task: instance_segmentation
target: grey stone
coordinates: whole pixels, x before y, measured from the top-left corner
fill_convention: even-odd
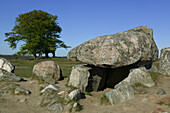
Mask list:
[[[153,63],[152,66],[150,69],[147,69],[148,72],[153,72],[157,73],[158,71],[158,69]]]
[[[1,92],[0,90],[0,96],[3,95],[4,95],[8,92],[6,90],[2,90]]]
[[[95,67],[90,67],[86,65],[82,64],[78,65],[77,65],[73,67],[72,68],[72,69],[69,80],[68,85],[71,86],[78,88],[83,91],[97,91],[103,88],[105,84],[106,75],[106,71],[104,69]]]
[[[35,103],[34,107],[37,107],[35,108],[40,107],[43,105],[43,99],[41,98],[42,99],[37,99],[39,100]]]
[[[113,68],[125,66],[132,64],[137,63],[138,66],[145,66],[149,65],[153,62],[151,61],[156,61],[158,58],[158,49],[154,41],[153,37],[153,33],[152,29],[145,26],[141,26],[122,32],[116,34],[110,35],[101,36],[94,39],[88,41],[74,48],[68,53],[67,58],[70,60],[75,60],[83,62],[87,64],[89,64],[101,67],[111,67]]]
[[[54,103],[51,103],[48,109],[50,112],[51,113],[62,113],[64,109],[64,106],[56,102],[52,102]]]
[[[49,85],[45,87],[41,92],[42,93],[47,89],[52,89],[58,91],[60,90],[55,86],[51,85]]]
[[[28,95],[32,93],[28,90],[22,87],[17,87],[16,89],[15,87],[14,94],[18,95],[23,94]]]
[[[74,90],[68,94],[67,99],[70,100],[74,100],[72,99],[79,100],[81,99],[81,90],[80,89],[76,89]]]
[[[166,92],[161,88],[159,89],[158,89],[156,94],[159,95],[166,95]]]
[[[15,68],[15,66],[10,62],[4,58],[0,58],[0,69],[3,69],[9,72],[14,72]]]
[[[155,82],[152,80],[151,76],[147,71],[145,67],[139,67],[141,68],[131,69],[129,74],[127,78],[126,78],[114,87],[117,88],[121,86],[128,85],[134,85],[138,83],[139,83],[144,86],[148,87],[152,87],[155,86]]]
[[[14,74],[14,73],[9,72],[3,69],[0,69],[0,81],[6,81],[15,82],[23,80],[23,78]]]
[[[41,62],[40,62],[34,65],[33,70],[33,75],[34,75],[40,78],[47,83],[51,84],[55,84],[56,82],[57,81],[62,78],[62,74],[58,64],[57,64],[53,61],[43,61]]]
[[[134,97],[134,91],[133,87],[129,86],[120,86],[119,88],[115,89],[114,89],[111,91],[104,94],[109,101],[112,105],[123,102]]]
[[[142,102],[148,102],[150,100],[147,98],[142,98]]]
[[[168,75],[170,76],[170,47],[166,48],[163,48],[161,51],[159,65],[159,71],[161,74]]]

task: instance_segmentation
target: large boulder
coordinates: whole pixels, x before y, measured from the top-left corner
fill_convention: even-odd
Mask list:
[[[107,74],[105,69],[94,67],[88,67],[90,66],[83,64],[79,64],[81,65],[77,65],[73,67],[72,66],[72,70],[70,76],[68,85],[71,86],[78,88],[83,91],[97,91],[103,89],[105,87],[105,83]]]
[[[15,66],[10,62],[4,58],[0,58],[0,69],[3,69],[8,71],[9,72],[14,72]]]
[[[43,61],[41,62],[40,62],[34,65],[33,70],[33,75],[41,79],[45,82],[51,84],[55,84],[56,82],[57,81],[62,78],[61,70],[60,69],[58,64],[57,64],[53,61]]]
[[[145,67],[139,67],[141,68],[131,69],[129,74],[127,78],[126,78],[114,87],[117,88],[121,86],[127,85],[131,85],[140,84],[144,86],[149,87],[155,86],[155,82],[152,80],[151,76],[147,71]]]
[[[159,67],[159,71],[161,74],[168,75],[170,76],[170,47],[166,48],[163,48],[161,51],[160,58]]]
[[[133,29],[115,34],[111,35],[109,35],[101,36],[86,42],[74,48],[68,53],[67,58],[71,60],[75,60],[83,62],[87,64],[89,64],[101,67],[111,67],[113,68],[125,66],[132,64],[137,63],[138,66],[146,66],[151,64],[152,62],[157,60],[158,56],[158,49],[154,41],[153,37],[153,33],[152,29],[145,26],[140,26]]]
[[[19,76],[15,75],[15,74],[3,69],[0,69],[0,81],[6,81],[15,82],[23,80],[23,78]]]
[[[112,105],[123,102],[134,97],[134,91],[133,87],[129,86],[122,86],[116,89],[111,90],[111,91],[104,94],[105,97],[106,95],[106,97]]]

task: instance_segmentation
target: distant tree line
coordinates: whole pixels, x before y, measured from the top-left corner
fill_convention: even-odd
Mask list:
[[[16,18],[15,25],[11,32],[5,33],[6,38],[5,41],[7,41],[12,49],[16,49],[17,43],[21,41],[25,42],[24,43],[16,54],[21,55],[29,54],[34,56],[34,60],[35,59],[37,58],[37,54],[38,54],[40,59],[44,53],[45,55],[45,57],[48,58],[48,54],[51,53],[53,54],[53,57],[55,57],[55,52],[57,48],[64,48],[66,49],[70,47],[71,46],[67,46],[64,42],[59,39],[60,38],[60,34],[62,30],[62,28],[56,22],[57,18],[58,19],[57,15],[54,16],[48,13],[41,10],[34,10],[27,13],[21,14]]]

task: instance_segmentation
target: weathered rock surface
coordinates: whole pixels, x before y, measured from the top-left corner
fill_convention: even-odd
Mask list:
[[[14,72],[15,66],[10,62],[4,58],[0,58],[0,69],[3,69],[8,71],[9,72]]]
[[[23,78],[19,76],[15,75],[15,74],[3,69],[0,69],[0,81],[6,81],[15,82],[23,80]]]
[[[106,73],[104,69],[95,67],[88,67],[87,65],[79,64],[81,65],[77,65],[73,67],[72,66],[72,70],[71,72],[69,81],[68,85],[70,85],[74,87],[78,88],[83,91],[87,90],[88,91],[97,91],[103,88],[105,84],[104,84],[106,80],[105,81],[106,77]]]
[[[159,71],[161,74],[168,75],[170,76],[170,47],[166,48],[163,48],[161,51],[160,58],[159,67]]]
[[[139,83],[144,86],[149,87],[155,86],[155,84],[151,77],[151,76],[147,71],[145,67],[142,67],[138,68],[130,70],[130,72],[127,78],[126,78],[114,87],[117,88],[121,86],[128,85],[134,85]]]
[[[14,90],[14,94],[19,95],[23,95],[21,94],[28,95],[32,93],[28,90],[22,87],[18,87]]]
[[[62,79],[62,75],[58,64],[57,64],[53,61],[44,61],[40,62],[34,65],[33,71],[33,75],[34,75],[40,78],[47,83],[51,84],[55,84],[57,80],[58,81],[61,77]]]
[[[133,87],[129,86],[122,86],[116,89],[113,89],[113,90],[104,94],[109,101],[112,105],[123,102],[134,97],[134,91]]]
[[[108,66],[113,68],[125,66],[136,63],[137,63],[138,66],[144,65],[143,66],[151,65],[152,61],[156,61],[158,57],[158,49],[154,41],[153,37],[153,33],[152,29],[145,26],[140,26],[133,29],[115,34],[111,35],[109,35],[101,36],[86,42],[74,48],[68,53],[67,58],[71,60],[76,60],[89,64],[102,67],[108,67]]]
[[[56,102],[54,102],[50,104],[48,108],[48,109],[50,112],[51,113],[62,113],[64,109],[64,106]]]
[[[75,89],[77,90],[74,90],[68,94],[67,99],[70,100],[74,100],[72,99],[79,100],[81,99],[81,90],[79,89]]]
[[[157,73],[158,71],[158,69],[153,63],[152,66],[150,69],[147,69],[148,72],[152,72]]]

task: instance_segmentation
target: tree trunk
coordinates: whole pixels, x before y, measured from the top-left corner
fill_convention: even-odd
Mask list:
[[[52,51],[53,58],[55,58],[55,51]]]
[[[45,53],[45,57],[48,58],[49,58],[48,53]]]
[[[42,52],[39,52],[39,57],[41,60],[42,56]]]
[[[36,54],[33,54],[34,60],[37,58]]]

